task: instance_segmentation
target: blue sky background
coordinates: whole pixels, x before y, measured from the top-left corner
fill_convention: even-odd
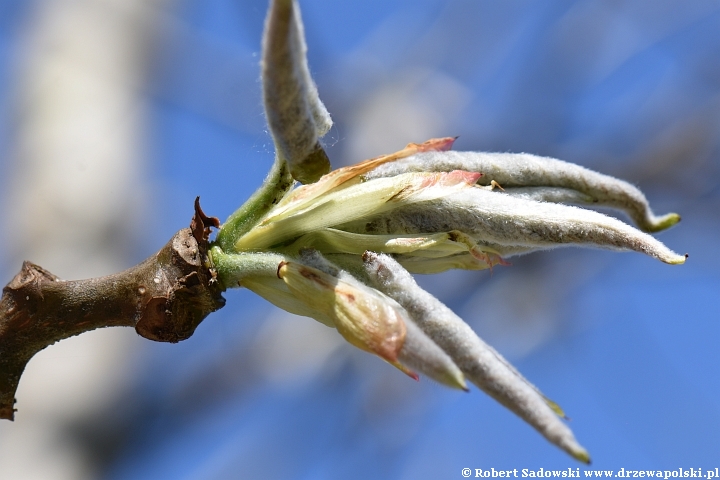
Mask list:
[[[672,267],[634,253],[565,249],[515,258],[510,267],[481,272],[454,272],[418,280],[468,321],[482,337],[505,354],[522,373],[565,409],[577,438],[592,453],[593,469],[720,468],[720,318],[717,240],[720,229],[720,6],[719,2],[499,1],[331,2],[301,1],[313,75],[336,124],[325,140],[333,165],[347,164],[433,137],[461,135],[455,149],[529,152],[563,159],[629,180],[644,189],[656,212],[679,211],[683,222],[658,237],[674,250],[691,254],[686,266]],[[461,478],[461,468],[552,469],[582,466],[548,443],[531,428],[475,388],[469,395],[447,390],[424,380],[416,384],[379,360],[348,347],[337,348],[320,364],[279,381],[268,380],[260,360],[268,325],[287,325],[269,305],[245,291],[227,292],[228,306],[207,319],[190,340],[177,345],[146,344],[138,356],[128,360],[135,372],[124,394],[68,430],[68,437],[83,448],[100,478],[426,479]],[[145,170],[155,220],[131,255],[136,262],[153,252],[189,220],[193,198],[200,194],[205,211],[225,219],[259,184],[272,160],[272,146],[264,125],[258,76],[259,45],[266,5],[263,1],[183,0],[170,15],[192,35],[158,42],[146,92],[150,115],[150,161]],[[20,2],[0,1],[0,108],[7,115],[10,60],[28,6]],[[299,344],[324,333],[312,320],[298,317],[292,339]],[[0,147],[9,148],[12,130],[0,115]]]

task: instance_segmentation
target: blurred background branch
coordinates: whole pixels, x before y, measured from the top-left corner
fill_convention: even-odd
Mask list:
[[[145,102],[141,96],[147,82],[152,40],[158,33],[158,18],[167,1],[45,0],[26,4],[6,2],[4,7],[19,21],[11,26],[16,39],[12,70],[3,69],[8,79],[5,116],[11,140],[4,150],[4,179],[3,218],[12,228],[3,229],[3,271],[7,279],[22,259],[31,259],[59,272],[65,278],[84,278],[109,274],[125,268],[139,245],[141,225],[152,217],[138,212],[152,212],[144,206],[149,198],[145,176],[147,119]],[[0,425],[0,460],[4,475],[15,478],[80,478],[91,475],[83,450],[65,439],[65,428],[118,395],[128,372],[123,361],[137,346],[134,333],[100,330],[66,341],[37,355],[27,369],[17,396],[24,402],[23,425]]]

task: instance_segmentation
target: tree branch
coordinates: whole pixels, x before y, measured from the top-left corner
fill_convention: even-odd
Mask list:
[[[196,213],[189,228],[179,230],[161,250],[141,263],[123,272],[103,277],[84,280],[64,281],[46,270],[30,262],[24,262],[20,271],[4,288],[0,304],[0,419],[14,420],[15,393],[22,373],[29,360],[39,351],[60,340],[98,328],[114,326],[133,326],[140,335],[150,340],[173,343],[189,338],[203,319],[210,313],[223,307],[225,302],[207,255],[209,227],[220,225],[216,218],[204,216],[196,199]]]

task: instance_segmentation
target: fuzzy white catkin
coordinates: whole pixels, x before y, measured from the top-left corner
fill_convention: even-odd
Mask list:
[[[679,264],[685,262],[685,256],[675,253],[653,237],[609,216],[593,211],[566,205],[533,201],[479,188],[464,190],[436,200],[407,205],[384,214],[336,227],[350,232],[384,234],[431,233],[458,230],[473,236],[480,243],[517,248],[524,253],[528,251],[546,249],[564,245],[575,245],[641,252],[670,264]]]
[[[366,272],[375,287],[398,302],[424,332],[450,356],[470,381],[530,424],[551,442],[580,460],[589,461],[588,453],[576,440],[571,431],[556,414],[539,391],[523,377],[499,354],[479,338],[470,327],[441,302],[418,286],[410,274],[388,255],[368,253],[364,256]]]
[[[600,206],[607,206],[625,211],[642,230],[651,232],[661,230],[670,226],[679,220],[679,216],[672,214],[661,216],[655,216],[642,192],[628,182],[611,177],[565,161],[528,154],[445,151],[441,152],[431,151],[416,154],[381,166],[366,175],[367,179],[398,175],[403,172],[420,171],[441,171],[464,170],[483,173],[479,183],[487,186],[493,180],[504,188],[519,187],[559,187],[574,190],[590,197]]]

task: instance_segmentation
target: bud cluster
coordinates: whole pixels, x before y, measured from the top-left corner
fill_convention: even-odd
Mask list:
[[[654,215],[641,191],[628,183],[563,161],[526,154],[452,152],[453,138],[435,139],[327,173],[326,158],[318,141],[331,124],[307,68],[303,30],[297,6],[293,0],[272,1],[263,42],[263,83],[267,116],[277,152],[275,168],[259,191],[223,225],[210,255],[223,288],[246,287],[281,308],[314,319],[334,329],[352,345],[376,355],[414,378],[421,374],[450,387],[466,390],[469,381],[522,418],[549,440],[579,460],[589,463],[589,456],[564,422],[563,410],[546,397],[445,305],[418,286],[410,273],[434,273],[456,268],[477,270],[507,264],[505,258],[538,250],[571,245],[641,252],[669,264],[682,264],[687,256],[675,253],[647,233],[669,228],[680,220],[678,214]],[[638,225],[638,229],[612,217],[576,205],[589,205],[623,211]],[[292,189],[286,171],[305,185]]]

